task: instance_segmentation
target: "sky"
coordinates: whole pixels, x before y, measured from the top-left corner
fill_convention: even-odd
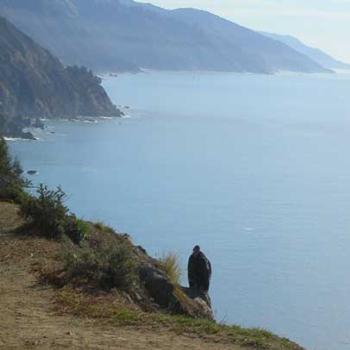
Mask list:
[[[140,2],[149,2],[165,8],[193,7],[209,11],[252,29],[277,33],[282,34],[289,34],[297,37],[309,45],[320,48],[337,58],[350,63],[350,0],[137,0]]]

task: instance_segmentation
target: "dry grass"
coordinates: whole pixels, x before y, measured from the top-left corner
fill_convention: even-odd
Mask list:
[[[141,334],[146,330],[156,336],[163,333],[180,335],[191,340],[195,339],[204,340],[203,344],[212,344],[212,349],[220,346],[231,348],[244,347],[248,349],[267,350],[303,350],[302,348],[286,339],[276,336],[269,332],[259,329],[245,329],[238,326],[229,326],[210,321],[181,316],[174,316],[159,312],[144,312],[120,292],[112,291],[108,293],[91,294],[85,293],[80,290],[67,287],[59,290],[54,290],[48,287],[50,299],[40,299],[35,291],[29,300],[37,297],[41,305],[47,307],[53,299],[55,301],[54,314],[48,313],[46,317],[51,318],[56,321],[55,315],[59,314],[63,317],[73,317],[78,323],[94,319],[99,327],[121,327],[118,329],[128,329],[135,330]],[[9,272],[12,265],[16,270],[20,266],[28,266],[39,274],[44,266],[57,263],[57,253],[62,243],[31,236],[19,236],[7,234],[0,242],[0,264]],[[0,227],[6,231],[16,229],[21,223],[16,206],[0,202]],[[177,259],[168,259],[170,271],[175,270]],[[20,284],[23,279],[9,277],[9,281]],[[16,285],[12,291],[19,291],[20,287]],[[19,300],[14,303],[14,307],[20,306]],[[30,321],[25,321],[26,327],[30,325]],[[177,278],[178,274],[174,273],[173,278]],[[175,293],[183,293],[180,289]],[[21,270],[23,275],[27,273]]]
[[[101,232],[114,234],[116,233],[114,229],[100,222],[96,222],[98,223],[94,223],[93,225],[95,228],[96,229]]]
[[[248,349],[267,350],[302,350],[302,348],[287,339],[278,337],[265,330],[259,329],[247,329],[236,326],[223,325],[209,320],[195,319],[184,316],[175,316],[158,312],[156,313],[144,312],[139,309],[118,301],[118,298],[111,299],[111,296],[102,296],[96,297],[86,294],[78,292],[76,290],[65,288],[58,293],[57,297],[56,310],[62,313],[69,313],[79,317],[83,317],[98,319],[100,324],[113,325],[127,327],[137,327],[140,329],[164,330],[173,332],[179,335],[194,336],[214,343],[229,344],[247,347]]]
[[[24,220],[20,217],[19,213],[20,211],[18,207],[17,206],[10,203],[4,202],[0,202],[0,209],[1,213],[0,218],[0,233],[10,232],[16,229],[24,223]]]
[[[180,268],[179,259],[177,254],[172,252],[165,255],[160,259],[161,267],[167,275],[170,281],[175,285],[179,285],[180,283],[182,273]]]

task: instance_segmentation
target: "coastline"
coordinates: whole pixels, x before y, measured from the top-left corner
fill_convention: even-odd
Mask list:
[[[150,249],[152,256],[170,248],[178,251],[185,265],[188,247],[197,241],[202,244],[215,264],[213,291],[219,319],[248,326],[260,326],[296,340],[302,344],[321,349],[343,349],[341,342],[346,342],[348,321],[341,310],[329,325],[325,315],[332,315],[332,298],[342,303],[342,293],[325,282],[330,277],[336,285],[348,288],[348,283],[338,278],[347,264],[337,265],[340,273],[335,275],[325,266],[321,255],[330,254],[335,264],[346,261],[336,252],[347,252],[350,245],[337,243],[347,241],[342,223],[345,219],[334,211],[340,204],[344,213],[349,209],[346,200],[348,187],[346,162],[340,157],[334,157],[327,147],[332,143],[332,150],[339,152],[347,147],[348,104],[345,75],[276,77],[215,76],[197,81],[191,77],[171,79],[172,75],[145,75],[114,78],[112,84],[107,84],[116,101],[132,105],[135,118],[129,122],[113,121],[98,125],[63,123],[45,146],[30,144],[28,149],[39,153],[37,159],[33,159],[24,143],[17,148],[22,159],[26,159],[26,169],[38,169],[41,174],[34,181],[48,182],[53,187],[59,184],[69,193],[69,205],[83,217],[102,220],[124,232],[132,232],[137,242]],[[310,270],[303,269],[316,245],[315,260]],[[343,100],[334,114],[332,101]],[[319,165],[331,164],[320,177]],[[301,242],[304,248],[290,251],[288,244],[299,247]],[[232,294],[219,287],[225,282]],[[252,83],[255,87],[254,92],[245,88]],[[321,186],[324,191],[314,192],[315,186]],[[94,202],[98,208],[89,208],[87,204]],[[334,186],[333,178],[338,178],[339,186]],[[208,86],[208,93],[199,89]],[[284,309],[291,302],[294,308]],[[330,326],[332,335],[325,335]],[[101,160],[95,162],[89,154]],[[330,240],[330,233],[338,239]],[[325,293],[317,294],[320,287]],[[190,104],[187,95],[194,99]],[[324,217],[321,226],[318,219]],[[163,93],[155,94],[156,88]]]
[[[58,117],[56,118],[40,118],[41,127],[36,127],[26,124],[24,127],[16,125],[14,129],[8,129],[3,135],[4,139],[11,142],[22,141],[37,141],[40,139],[37,135],[37,130],[45,131],[47,128],[47,122],[54,121],[59,121],[73,123],[79,123],[96,124],[100,122],[105,121],[117,119],[126,119],[132,117],[121,110],[121,115],[117,116],[79,116],[68,118],[63,117],[63,118]],[[55,131],[51,130],[46,132],[52,135]],[[28,119],[34,121],[37,119]],[[130,107],[126,108],[129,110]]]

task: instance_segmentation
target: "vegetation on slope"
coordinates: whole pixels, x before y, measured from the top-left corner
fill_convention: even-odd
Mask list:
[[[198,337],[214,344],[229,344],[242,346],[248,349],[267,350],[303,350],[301,347],[287,339],[279,337],[266,330],[257,328],[251,329],[243,328],[238,326],[221,324],[211,320],[193,318],[181,315],[172,315],[156,312],[145,312],[121,303],[113,303],[110,299],[102,297],[98,297],[76,292],[75,290],[65,288],[58,292],[56,310],[71,313],[79,317],[96,319],[106,324],[118,326],[132,326],[146,329],[151,328],[155,331],[163,329],[169,330],[179,335],[185,335],[191,337]]]
[[[13,200],[18,202],[21,201],[24,195],[24,186],[26,185],[26,181],[22,177],[22,170],[20,165],[17,160],[12,160],[9,154],[7,145],[4,139],[2,139],[0,134],[0,200]]]

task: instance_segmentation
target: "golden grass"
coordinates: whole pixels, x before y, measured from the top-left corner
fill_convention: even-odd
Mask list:
[[[175,253],[171,252],[167,254],[166,254],[160,259],[161,267],[167,275],[170,281],[175,285],[179,285],[182,273],[180,267],[178,255]]]
[[[134,327],[157,330],[161,331],[165,329],[173,332],[179,335],[202,338],[209,342],[236,345],[242,346],[248,349],[265,350],[303,350],[301,347],[285,338],[281,338],[263,329],[247,329],[236,326],[230,326],[217,323],[213,321],[202,319],[195,319],[185,316],[176,316],[158,312],[144,312],[139,309],[130,306],[108,296],[104,297],[95,297],[66,287],[57,293],[57,311],[98,320],[98,323],[108,324],[122,327]]]
[[[19,207],[16,205],[6,202],[0,202],[0,233],[10,232],[16,229],[22,225],[23,225],[24,221],[20,215],[19,214]]]

